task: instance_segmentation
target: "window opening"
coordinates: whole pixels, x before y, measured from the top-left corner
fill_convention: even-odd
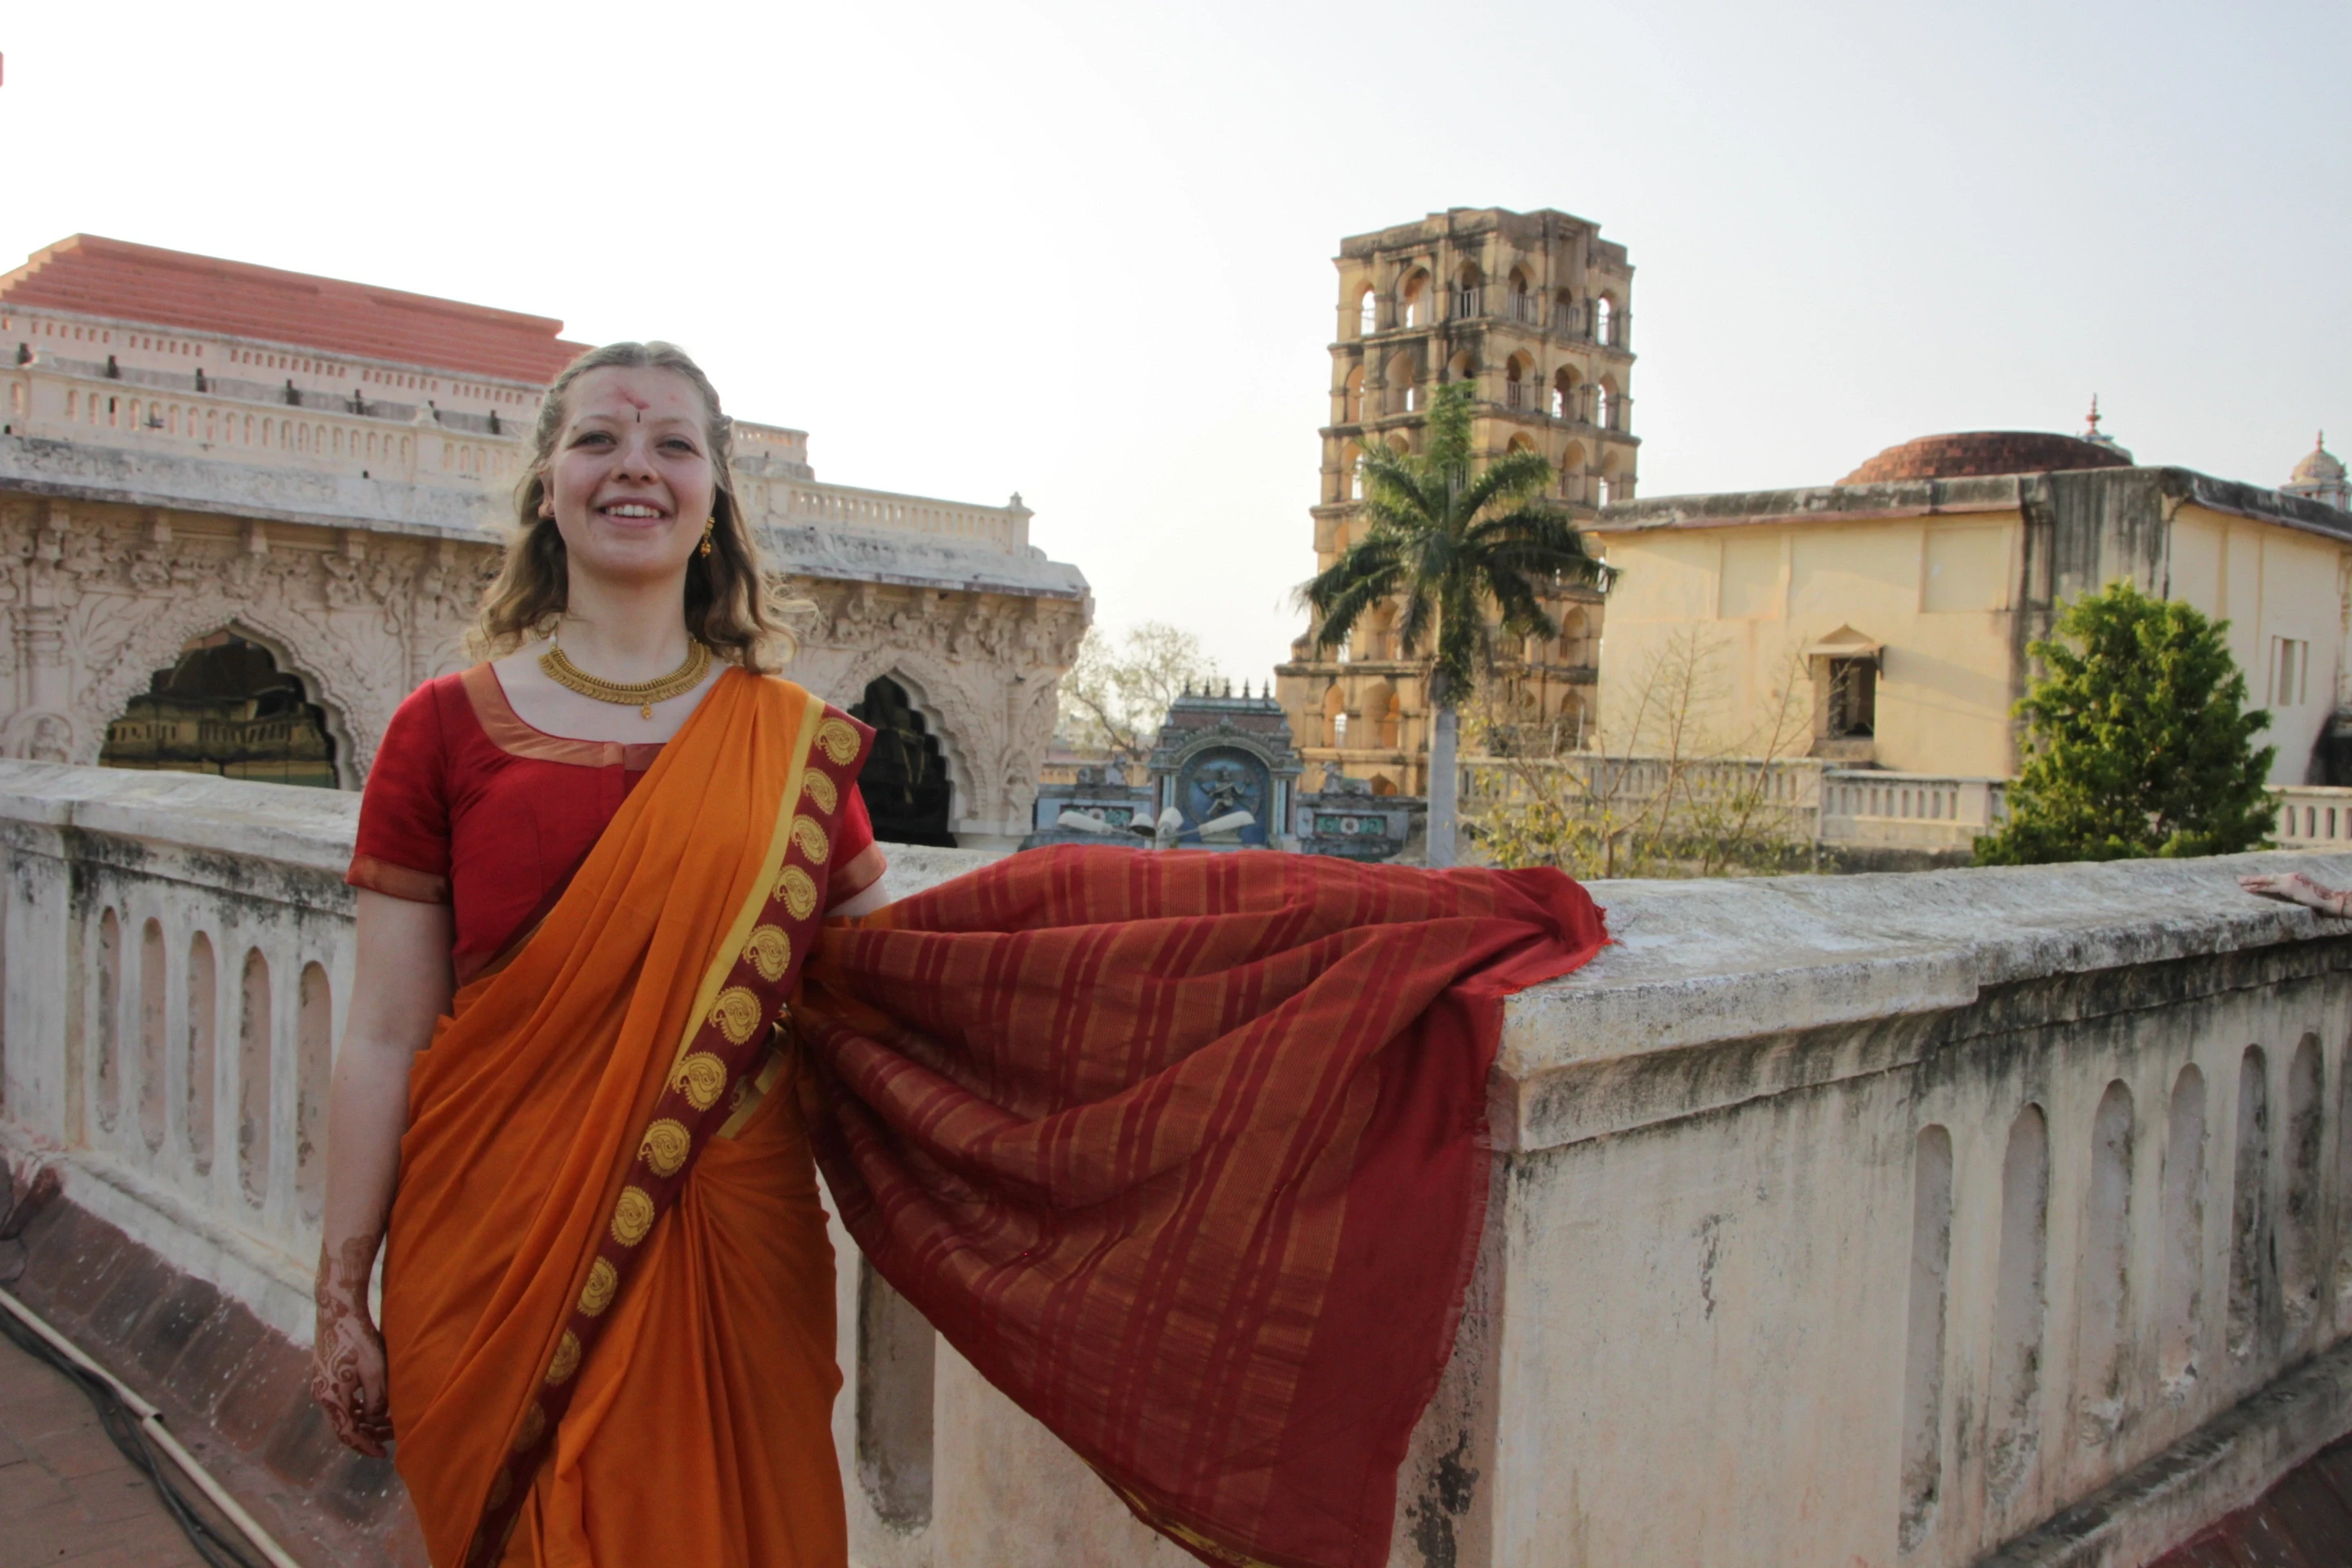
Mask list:
[[[1875,661],[1865,658],[1831,658],[1830,662],[1827,734],[1833,738],[1868,738],[1874,734]],[[1606,483],[1602,489],[1606,505]]]
[[[268,649],[226,630],[189,644],[172,668],[153,673],[149,690],[130,698],[121,717],[110,723],[100,765],[140,770],[184,772],[329,788],[338,787],[334,742],[324,709],[308,700],[300,677],[280,670]]]
[[[874,745],[857,783],[877,838],[887,842],[954,847],[956,841],[950,828],[952,791],[940,745],[902,685],[884,676],[867,684],[861,701],[848,711],[876,731]]]

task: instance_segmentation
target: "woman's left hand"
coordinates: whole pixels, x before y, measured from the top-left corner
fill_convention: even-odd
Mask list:
[[[348,1243],[341,1258],[323,1252],[317,1288],[311,1394],[340,1441],[353,1450],[372,1458],[383,1458],[394,1434],[389,1415],[387,1365],[383,1339],[367,1309],[368,1283],[377,1243],[373,1237]]]

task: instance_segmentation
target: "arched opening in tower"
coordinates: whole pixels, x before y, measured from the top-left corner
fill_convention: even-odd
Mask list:
[[[859,780],[859,788],[877,838],[893,843],[955,847],[956,840],[950,829],[952,792],[942,751],[904,688],[886,676],[869,682],[860,701],[848,711],[876,731],[875,742]]]
[[[148,691],[131,697],[121,716],[110,723],[100,765],[142,770],[186,772],[291,784],[337,788],[336,744],[325,709],[310,700],[300,676],[280,668],[270,650],[226,629],[189,642],[171,668],[154,671]]]

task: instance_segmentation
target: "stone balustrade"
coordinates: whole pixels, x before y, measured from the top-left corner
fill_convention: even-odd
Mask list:
[[[2005,779],[1835,768],[1814,759],[1671,759],[1577,754],[1556,760],[1465,757],[1461,797],[1468,813],[1533,797],[1533,783],[1548,773],[1560,776],[1562,799],[1610,804],[1622,816],[1668,793],[1696,804],[1740,792],[1771,812],[1776,831],[1824,845],[1966,851],[1977,837],[1997,831],[2007,817]],[[2292,784],[2270,788],[2279,814],[2273,838],[2280,847],[2352,850],[2352,788]]]
[[[790,527],[809,524],[918,533],[961,546],[1014,553],[1027,552],[1029,510],[1016,504],[997,509],[804,480],[785,480],[755,487],[754,506],[763,505],[772,524]]]
[[[2273,838],[2282,847],[2330,849],[2339,852],[2352,849],[2352,787],[2301,785],[2273,788],[2273,794],[2279,809]]]
[[[455,489],[481,496],[486,527],[523,466],[521,422],[509,420],[502,433],[446,427],[428,418],[411,418],[412,405],[399,405],[401,417],[320,406],[315,392],[301,405],[288,405],[271,385],[228,377],[215,378],[205,391],[148,384],[163,377],[134,371],[109,379],[99,363],[63,361],[45,353],[27,364],[0,372],[12,435],[227,460],[253,466]]]
[[[318,394],[300,406],[287,405],[268,384],[219,377],[205,391],[145,384],[139,371],[110,379],[100,363],[61,360],[45,351],[27,364],[0,367],[0,405],[12,436],[228,460],[266,469],[282,468],[456,489],[476,511],[475,525],[488,531],[506,522],[512,489],[529,461],[528,417],[506,419],[495,432],[481,416],[446,415],[446,425],[411,404],[376,405],[365,414],[318,406]],[[830,484],[805,478],[806,436],[801,431],[737,422],[747,509],[755,521],[774,527],[847,528],[923,536],[968,549],[1022,555],[1029,551],[1027,508],[990,507]]]
[[[1512,1001],[1490,1099],[1496,1194],[1454,1361],[1407,1458],[1392,1561],[1402,1568],[1814,1563],[1875,1567],[2139,1563],[2254,1495],[2352,1420],[2352,926],[2242,896],[2233,877],[2252,863],[2352,883],[2352,855],[1743,881],[1595,884],[1617,942],[1582,972]],[[0,763],[1,1143],[62,1165],[68,1199],[237,1299],[297,1342],[308,1335],[324,1094],[349,984],[351,796],[215,779]],[[843,1393],[835,1415],[856,1562],[869,1568],[1189,1563],[1132,1522],[1088,1471],[908,1315],[837,1234]],[[978,853],[897,849],[901,892],[981,862]]]
[[[1909,847],[1969,849],[1977,837],[1996,831],[2005,816],[2006,780],[1951,777],[1866,770],[1834,770],[1822,774],[1817,835],[1820,842]]]
[[[289,1338],[307,1343],[323,1177],[325,1104],[352,973],[352,893],[341,883],[358,813],[356,795],[180,774],[0,763],[0,849],[8,897],[0,913],[0,1132],[20,1155],[69,1151],[73,1200],[180,1267],[214,1282]]]

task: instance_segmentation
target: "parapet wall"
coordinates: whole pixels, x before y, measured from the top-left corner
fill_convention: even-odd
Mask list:
[[[2345,1047],[2352,1025],[2352,927],[2244,897],[2232,879],[2254,860],[2352,883],[2352,858],[2272,856],[2232,860],[1706,883],[1596,884],[1619,942],[1580,973],[1514,1000],[1493,1092],[1498,1194],[1455,1359],[1407,1464],[1392,1562],[1411,1568],[1778,1563],[1927,1568],[1981,1562],[2139,1563],[2254,1494],[2352,1422],[2352,1215]],[[0,763],[1,1141],[13,1159],[58,1162],[68,1199],[298,1344],[307,1341],[326,1088],[350,978],[350,795],[195,777]],[[843,1394],[835,1415],[856,1560],[871,1568],[1188,1563],[1133,1523],[1078,1462],[904,1313],[837,1233]],[[908,851],[901,891],[980,858]]]
[[[1455,1418],[1433,1433],[1483,1478],[1448,1524],[1478,1563],[1678,1562],[1969,1564],[2013,1542],[2016,1561],[2138,1563],[2252,1495],[2347,1424],[2339,1376],[2288,1399],[2303,1438],[2217,1437],[2234,1409],[2341,1339],[2352,1318],[2343,1053],[2352,1020],[2352,928],[2242,895],[2233,878],[2264,858],[1733,882],[1596,885],[1620,944],[1579,975],[1519,997],[1509,1016],[1492,1114],[1507,1175],[1480,1302],[1452,1374]],[[2023,1536],[2115,1486],[2109,1517]],[[2340,885],[2352,860],[2293,858]],[[1433,1476],[1413,1505],[1431,1521],[1446,1489]]]

